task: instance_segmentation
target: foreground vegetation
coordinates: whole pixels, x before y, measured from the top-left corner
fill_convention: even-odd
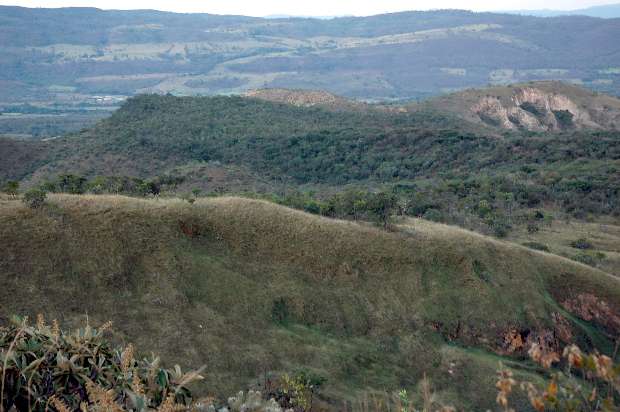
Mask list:
[[[182,373],[178,365],[172,370],[161,368],[159,358],[138,360],[132,344],[123,349],[113,349],[103,335],[111,329],[111,321],[96,329],[89,325],[72,333],[62,331],[56,319],[48,326],[43,316],[38,314],[36,324],[30,325],[27,318],[14,318],[8,327],[0,327],[0,383],[0,410],[57,411],[154,411],[165,412],[230,410],[234,412],[280,412],[284,409],[297,412],[324,410],[324,406],[315,407],[313,399],[323,381],[304,372],[291,377],[287,373],[265,388],[265,393],[250,389],[246,394],[242,391],[225,402],[214,397],[192,400],[188,385],[203,379],[199,372]],[[615,364],[611,358],[597,353],[585,356],[575,344],[564,348],[565,371],[555,369],[546,383],[513,380],[513,372],[499,364],[496,402],[503,411],[512,411],[509,405],[515,389],[526,392],[531,406],[536,411],[554,410],[560,412],[582,411],[609,412],[617,410],[620,399],[620,364]],[[393,410],[400,412],[417,410],[407,390],[402,389],[391,397],[367,399],[351,405],[354,409],[378,412]],[[456,412],[455,407],[440,405],[425,375],[421,381],[422,411]],[[530,357],[550,372],[554,363],[561,362],[557,352],[548,352],[542,343],[533,343],[528,353]]]
[[[192,397],[186,386],[203,377],[197,372],[182,373],[178,366],[172,370],[163,369],[160,365],[160,360],[153,355],[152,359],[136,359],[133,346],[129,345],[123,349],[111,347],[103,336],[111,326],[111,321],[96,329],[88,324],[74,333],[63,332],[55,319],[49,326],[40,314],[35,324],[29,324],[28,319],[16,319],[7,327],[0,327],[1,369],[2,382],[0,396],[0,410],[7,411],[14,407],[21,411],[47,411],[52,407],[59,412],[80,410],[103,411],[128,410],[141,411],[154,409],[169,412],[177,409],[177,405],[189,405]]]

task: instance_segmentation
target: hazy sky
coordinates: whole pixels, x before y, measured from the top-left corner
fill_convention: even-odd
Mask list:
[[[612,3],[614,0],[547,0],[543,3],[539,0],[424,0],[418,1],[392,0],[233,0],[134,0],[9,0],[0,0],[0,4],[33,7],[89,6],[107,9],[152,9],[183,12],[202,12],[220,14],[238,14],[254,16],[261,16],[279,14],[314,16],[343,15],[369,15],[381,13],[408,10],[422,10],[444,8],[452,8],[476,10],[500,10],[539,9],[543,8],[567,10]]]

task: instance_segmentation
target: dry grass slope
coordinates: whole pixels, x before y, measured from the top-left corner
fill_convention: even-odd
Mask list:
[[[566,259],[487,238],[455,228],[416,220],[404,222],[391,233],[363,225],[318,217],[260,201],[237,198],[201,199],[192,205],[177,199],[147,200],[113,196],[50,195],[47,207],[32,211],[15,200],[0,199],[0,270],[3,286],[0,291],[0,323],[13,313],[28,314],[43,312],[70,325],[79,323],[87,313],[94,321],[114,320],[118,332],[117,339],[131,342],[189,366],[206,364],[208,390],[226,396],[252,382],[266,371],[287,371],[304,366],[329,378],[326,396],[342,401],[363,392],[415,386],[425,369],[442,397],[471,409],[482,409],[493,405],[492,382],[480,383],[492,376],[499,359],[519,367],[518,358],[506,358],[505,332],[513,329],[534,334],[555,328],[556,313],[566,317],[575,340],[608,350],[609,325],[588,323],[567,312],[560,304],[581,294],[592,294],[620,314],[620,279]]]

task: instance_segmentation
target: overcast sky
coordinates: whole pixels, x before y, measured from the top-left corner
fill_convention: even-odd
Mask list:
[[[307,16],[355,15],[359,16],[407,10],[423,10],[443,8],[454,8],[480,11],[491,10],[552,9],[569,10],[612,3],[610,0],[547,0],[543,3],[539,0],[422,0],[418,1],[392,0],[231,0],[103,0],[0,0],[1,5],[17,5],[27,7],[49,7],[88,6],[106,9],[152,9],[181,12],[201,12],[219,14],[238,14],[252,16],[261,16],[281,14]]]

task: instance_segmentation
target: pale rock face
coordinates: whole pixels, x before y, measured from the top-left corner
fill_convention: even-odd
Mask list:
[[[518,107],[512,107],[508,110],[509,114],[509,118],[515,128],[519,126],[528,130],[537,131],[542,131],[546,130],[546,129],[535,116],[531,113]]]
[[[476,113],[483,121],[497,124],[499,126],[506,129],[516,129],[516,125],[510,121],[508,114],[508,110],[504,107],[499,99],[495,97],[487,96],[482,98],[479,102],[472,107],[472,112]]]
[[[592,120],[589,114],[581,109],[570,99],[564,95],[546,92],[537,88],[527,87],[518,89],[513,95],[509,101],[503,101],[497,97],[485,96],[472,106],[471,112],[479,117],[482,121],[496,125],[505,129],[523,129],[533,131],[557,131],[567,127],[579,129],[586,127],[593,128],[601,127]],[[570,118],[570,124],[566,125],[566,119],[562,120],[560,112],[565,112]]]

